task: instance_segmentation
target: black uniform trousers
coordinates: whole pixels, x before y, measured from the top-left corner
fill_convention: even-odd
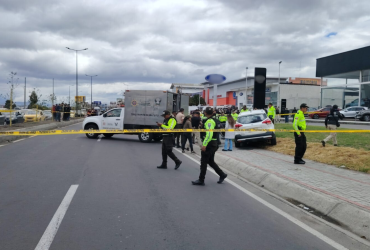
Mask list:
[[[299,162],[297,161],[301,161],[306,151],[307,145],[306,141],[306,137],[304,133],[302,132],[299,133],[301,134],[300,138],[296,132],[294,132],[295,142],[296,143],[295,154],[294,161]],[[299,130],[301,130],[300,127]]]
[[[200,174],[199,179],[200,181],[204,181],[207,170],[207,164],[209,164],[215,171],[220,177],[225,175],[225,174],[215,162],[214,160],[216,151],[218,150],[218,147],[217,140],[213,140],[207,145],[206,150],[207,151],[201,151],[201,157]]]
[[[167,166],[167,156],[169,156],[176,164],[180,162],[180,161],[175,155],[172,151],[173,149],[173,135],[165,135],[163,136],[162,145],[162,166],[168,167]]]

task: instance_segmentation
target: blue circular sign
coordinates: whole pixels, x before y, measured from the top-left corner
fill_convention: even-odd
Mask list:
[[[226,79],[226,77],[222,75],[216,74],[212,74],[205,77],[205,79],[209,82],[215,84],[219,84],[225,81]]]
[[[240,92],[239,95],[242,96],[243,96],[243,92]]]

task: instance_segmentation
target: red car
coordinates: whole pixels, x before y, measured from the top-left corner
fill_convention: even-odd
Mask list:
[[[325,118],[329,113],[331,108],[330,107],[326,107],[321,109],[320,109],[316,111],[314,111],[308,115],[310,118],[315,119],[319,119],[321,117]],[[340,110],[342,109],[337,109]]]

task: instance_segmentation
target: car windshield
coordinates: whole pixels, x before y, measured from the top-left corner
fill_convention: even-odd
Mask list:
[[[263,113],[259,114],[253,114],[245,116],[239,116],[237,122],[242,124],[246,124],[255,123],[261,122],[267,118],[266,114]]]

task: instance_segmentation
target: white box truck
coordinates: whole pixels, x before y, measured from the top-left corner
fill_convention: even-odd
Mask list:
[[[181,108],[184,108],[184,114],[188,114],[189,110],[189,96],[166,91],[148,90],[126,90],[125,95],[125,107],[112,109],[99,116],[93,116],[85,118],[82,126],[84,130],[99,130],[106,129],[110,130],[135,129],[159,129],[155,122],[162,122],[163,120],[162,114],[164,110],[177,111]],[[131,133],[133,134],[137,134],[141,142],[160,141],[163,136],[159,133],[143,133]],[[93,139],[100,135],[96,133],[87,133],[86,136]],[[105,133],[104,137],[112,137],[114,133]]]

